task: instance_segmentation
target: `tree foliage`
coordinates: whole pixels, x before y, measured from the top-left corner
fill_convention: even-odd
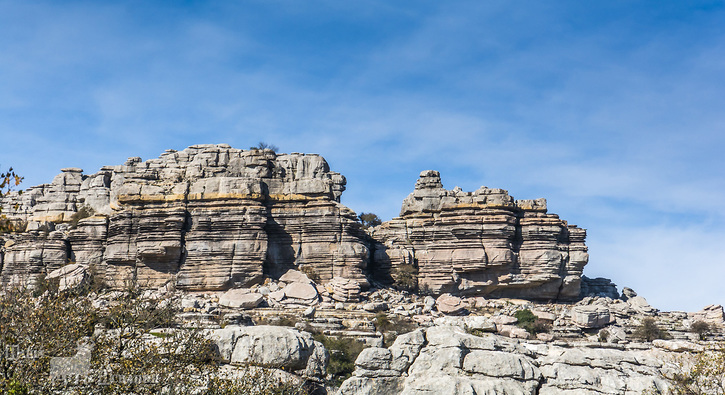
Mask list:
[[[364,212],[360,214],[359,213],[358,217],[362,223],[364,228],[368,228],[377,226],[382,224],[382,221],[376,214],[372,213],[366,213]]]
[[[725,394],[725,344],[722,343],[713,349],[698,353],[690,357],[684,357],[679,360],[676,365],[676,372],[668,378],[672,386],[671,393],[679,395]]]
[[[23,178],[17,174],[15,172],[11,166],[6,172],[0,173],[0,198],[5,196],[22,182]],[[8,219],[6,214],[2,214],[2,207],[0,204],[0,233],[12,232],[18,230],[18,225],[9,219]],[[17,204],[12,208],[17,210]]]
[[[267,142],[260,141],[256,146],[252,146],[251,145],[250,150],[263,150],[267,149],[271,150],[276,153],[279,149],[276,145],[265,143]]]
[[[698,320],[693,323],[690,328],[691,332],[698,334],[700,340],[704,340],[711,331],[712,330],[711,325],[704,321]]]
[[[515,312],[514,316],[518,319],[517,325],[533,335],[540,333],[548,332],[550,328],[547,324],[534,315],[532,311],[528,309],[523,309]]]
[[[672,337],[669,334],[658,326],[654,318],[646,317],[642,322],[635,330],[632,334],[634,338],[645,341],[650,342],[656,339],[668,339]]]
[[[327,370],[329,378],[329,383],[335,386],[340,386],[346,379],[350,377],[355,369],[355,360],[365,347],[364,343],[349,337],[329,337],[321,333],[316,333],[314,336],[315,340],[321,342],[330,353],[330,358]]]
[[[203,330],[183,328],[176,324],[174,317],[178,310],[170,299],[150,299],[131,289],[110,299],[105,307],[94,307],[95,294],[61,293],[50,287],[41,295],[35,298],[27,290],[7,289],[0,293],[0,393],[21,394],[45,393],[92,394],[242,394],[302,394],[307,392],[300,384],[286,381],[269,369],[250,367],[232,372],[221,369],[219,351]],[[86,373],[69,377],[50,377],[53,357],[77,357],[76,350],[79,343],[90,344],[92,348]]]

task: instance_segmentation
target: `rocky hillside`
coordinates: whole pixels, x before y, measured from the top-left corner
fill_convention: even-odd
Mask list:
[[[501,296],[548,300],[571,300],[579,298],[582,270],[588,259],[584,231],[546,212],[546,200],[514,200],[505,190],[482,187],[474,192],[443,189],[438,171],[423,171],[412,194],[403,202],[401,216],[365,233],[354,212],[338,202],[345,187],[345,177],[332,171],[322,156],[305,154],[278,154],[270,150],[243,150],[224,145],[196,145],[181,151],[168,150],[157,159],[130,158],[124,165],[103,167],[99,172],[86,176],[80,168],[66,168],[52,182],[7,195],[0,202],[2,213],[27,229],[24,233],[3,235],[0,253],[0,283],[34,285],[46,274],[72,261],[90,267],[110,285],[119,289],[131,283],[151,289],[172,281],[177,288],[190,291],[222,290],[261,283],[265,277],[277,279],[289,269],[299,269],[323,285],[335,279],[354,282],[364,290],[373,282],[426,292]]]
[[[699,387],[694,393],[721,394],[725,389],[725,313],[722,306],[709,306],[697,313],[659,311],[628,287],[619,292],[610,279],[589,279],[581,273],[588,260],[585,231],[547,212],[545,200],[514,200],[505,190],[482,187],[472,192],[444,189],[438,171],[423,171],[412,192],[403,202],[399,217],[366,230],[353,211],[339,203],[346,181],[318,155],[278,154],[271,150],[242,150],[223,145],[197,145],[145,161],[132,157],[123,165],[105,167],[90,176],[75,168],[64,169],[51,183],[8,194],[0,200],[2,210],[23,232],[0,234],[0,344],[1,390],[46,393],[168,393],[175,379],[183,379],[186,393],[265,393],[285,387],[295,394],[613,394],[662,394]],[[91,360],[79,380],[55,382],[50,359],[76,360]],[[95,378],[110,376],[123,381],[114,392]],[[43,353],[7,353],[22,346]],[[150,382],[135,382],[152,372]]]

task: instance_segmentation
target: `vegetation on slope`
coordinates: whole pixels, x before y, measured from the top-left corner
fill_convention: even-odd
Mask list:
[[[179,328],[174,321],[176,310],[170,302],[141,298],[138,291],[130,289],[117,298],[110,301],[108,308],[94,308],[95,294],[57,292],[50,288],[37,298],[24,290],[5,289],[0,298],[0,393],[20,394],[41,393],[142,394],[171,393],[224,394],[306,394],[306,389],[280,379],[270,371],[262,368],[247,368],[230,374],[222,369],[216,345],[200,330]],[[58,374],[53,365],[59,362],[58,356],[70,362],[72,375]],[[84,360],[83,348],[91,350],[90,356]]]

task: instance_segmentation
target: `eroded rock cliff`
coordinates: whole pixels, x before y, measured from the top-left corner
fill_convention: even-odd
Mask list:
[[[392,281],[413,282],[412,286],[435,293],[448,292],[542,299],[573,299],[579,296],[582,270],[588,259],[587,248],[584,243],[586,230],[568,224],[554,214],[547,214],[546,200],[514,200],[505,190],[482,187],[473,192],[464,192],[460,189],[444,190],[438,171],[423,171],[415,186],[415,190],[404,200],[400,216],[376,228],[373,235],[377,242],[374,246],[374,259],[379,268],[378,275],[383,278],[389,274]]]
[[[303,270],[314,282],[358,283],[354,288],[368,288],[370,280],[425,292],[484,295],[554,300],[579,298],[582,269],[588,259],[584,231],[546,212],[546,200],[514,200],[505,190],[482,187],[474,192],[444,189],[437,171],[423,171],[412,194],[404,200],[400,216],[366,233],[352,210],[338,203],[346,182],[343,176],[330,170],[326,161],[317,154],[278,154],[270,150],[242,150],[223,145],[195,145],[182,151],[169,150],[156,159],[131,158],[123,165],[105,167],[93,175],[84,175],[81,169],[67,168],[50,183],[30,188],[22,194],[13,193],[0,200],[4,213],[17,222],[27,222],[27,232],[3,236],[5,243],[0,254],[1,284],[34,284],[44,275],[71,261],[94,267],[95,273],[115,289],[135,284],[152,289],[171,282],[179,289],[193,291],[218,290],[251,286],[268,277],[277,279],[290,269]]]
[[[242,150],[223,145],[196,145],[181,151],[168,150],[157,159],[130,158],[124,165],[103,168],[96,174],[84,176],[81,169],[66,169],[49,184],[30,188],[22,194],[12,193],[3,200],[3,212],[14,220],[28,222],[27,233],[7,236],[2,257],[2,284],[34,284],[40,276],[70,261],[93,265],[106,282],[118,288],[134,283],[151,289],[171,281],[184,290],[217,290],[259,283],[265,275],[277,277],[291,268],[300,268],[314,274],[320,282],[343,276],[367,286],[368,239],[352,211],[338,202],[345,185],[345,177],[329,170],[327,162],[320,155],[277,154],[270,150]],[[83,211],[95,213],[91,218],[78,219]]]

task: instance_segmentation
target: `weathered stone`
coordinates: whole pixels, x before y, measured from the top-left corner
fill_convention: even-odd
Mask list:
[[[456,315],[464,312],[467,306],[462,300],[462,299],[452,295],[448,294],[443,294],[437,298],[436,302],[436,306],[439,312],[449,315]]]
[[[308,333],[285,327],[275,326],[254,326],[250,327],[234,327],[234,347],[229,360],[233,364],[251,364],[261,366],[280,368],[285,368],[293,370],[306,369],[308,360],[315,346],[312,336]]]
[[[591,279],[586,276],[582,276],[581,281],[581,297],[594,296],[608,297],[612,299],[619,299],[620,296],[616,286],[610,279],[602,278],[597,278]]]
[[[335,277],[328,285],[327,289],[333,300],[341,302],[355,302],[359,301],[361,288],[359,282],[344,278],[345,277]]]
[[[515,324],[519,321],[514,317],[506,315],[498,315],[491,317],[491,319],[496,325],[510,325]]]
[[[656,347],[676,352],[702,352],[705,348],[702,346],[688,341],[676,340],[671,340],[653,339],[652,344]]]
[[[463,363],[463,370],[476,374],[481,374],[491,377],[508,377],[521,380],[539,380],[541,376],[538,368],[527,357],[520,355],[498,351],[475,350],[465,355]]]
[[[89,278],[89,274],[87,268],[87,266],[79,264],[70,264],[50,272],[46,277],[46,281],[58,280],[58,291],[64,291],[71,290],[86,284]]]
[[[633,296],[635,297],[628,298],[626,302],[633,309],[637,312],[643,314],[651,315],[656,313],[657,309],[653,308],[646,300],[644,297],[638,296]]]
[[[247,289],[232,289],[223,293],[219,298],[218,304],[225,307],[249,309],[256,308],[264,299],[262,294],[256,293],[252,293]]]
[[[536,310],[532,310],[532,312],[538,319],[546,321],[555,321],[557,317],[555,314],[548,312]]]
[[[460,328],[434,326],[420,332],[419,351],[411,354],[410,365],[407,370],[395,369],[395,345],[387,349],[375,349],[365,352],[352,377],[343,383],[339,394],[378,394],[389,393],[412,394],[472,394],[476,393],[507,394],[637,394],[649,389],[667,393],[668,385],[663,375],[668,369],[666,354],[658,349],[621,350],[594,346],[580,347],[570,344],[565,347],[522,340],[514,340],[492,335],[481,338],[463,333]]]
[[[307,275],[297,270],[290,269],[285,272],[279,279],[280,282],[289,283],[297,282],[302,283],[310,283],[311,281]]]
[[[296,370],[306,377],[323,377],[328,361],[329,356],[323,345],[313,340],[310,334],[286,327],[272,326],[259,326],[245,327],[230,325],[224,328],[210,331],[210,337],[217,345],[222,361],[238,365],[251,365]]]
[[[504,336],[512,338],[527,339],[531,336],[525,329],[516,326],[510,325],[497,325],[497,329],[498,333]]]
[[[534,201],[514,201],[505,190],[482,187],[475,192],[464,192],[459,189],[444,190],[437,171],[423,171],[413,193],[404,200],[400,216],[375,228],[373,236],[377,241],[374,258],[378,280],[391,281],[436,293],[475,293],[496,296],[511,296],[535,299],[574,299],[579,297],[582,268],[588,261],[587,249],[584,243],[586,232],[561,220],[555,214],[546,214],[546,202],[542,199]]]
[[[388,306],[386,303],[382,302],[375,302],[373,303],[367,303],[362,306],[362,309],[369,312],[377,312],[384,311],[388,310]]]
[[[693,320],[697,320],[706,322],[712,324],[721,325],[725,323],[725,313],[721,305],[709,305],[702,309],[701,311],[693,313],[689,313],[690,318]]]
[[[300,299],[307,300],[317,299],[318,295],[317,291],[315,287],[309,283],[291,283],[284,288],[284,293],[286,298]]]
[[[183,290],[220,290],[251,285],[261,281],[265,274],[277,278],[288,269],[305,266],[323,282],[342,276],[367,287],[366,270],[369,258],[368,239],[357,220],[355,213],[338,203],[345,184],[345,177],[330,171],[324,159],[317,155],[277,154],[270,150],[240,150],[221,144],[192,146],[182,151],[168,151],[158,158],[143,162],[140,158],[130,158],[124,165],[104,167],[94,175],[83,175],[81,169],[67,168],[49,184],[28,188],[25,194],[12,193],[0,200],[2,211],[14,221],[29,221],[29,229],[52,228],[56,224],[73,220],[82,209],[109,216],[80,221],[78,228],[69,232],[70,250],[78,263],[97,265],[97,273],[112,286],[122,288],[134,281],[144,287],[153,288],[173,280]],[[4,252],[3,281],[35,281],[51,259],[27,261],[20,251],[51,251],[37,241],[19,238],[17,249]]]
[[[2,261],[2,271],[0,279],[2,286],[14,286],[32,288],[38,285],[43,277],[54,270],[59,268],[68,262],[68,244],[64,234],[58,231],[47,234],[40,232],[32,232],[9,236],[12,243],[5,243]]]
[[[98,173],[85,176],[80,168],[66,168],[49,184],[28,188],[24,194],[11,193],[0,199],[0,206],[12,221],[29,221],[28,228],[38,230],[19,236],[6,236],[0,276],[3,283],[18,282],[34,283],[43,274],[71,260],[93,267],[97,275],[118,290],[133,284],[152,289],[171,283],[180,290],[195,291],[218,290],[253,286],[268,278],[278,279],[290,270],[303,270],[305,278],[330,287],[322,292],[326,298],[347,303],[358,301],[370,278],[408,288],[426,290],[438,294],[447,292],[542,299],[570,299],[579,296],[582,268],[588,259],[584,230],[566,224],[555,215],[546,213],[546,200],[514,200],[505,190],[482,187],[473,192],[443,189],[438,171],[424,171],[413,192],[404,202],[400,217],[375,228],[370,237],[363,229],[354,212],[338,202],[347,180],[332,171],[320,155],[278,154],[270,150],[240,150],[221,144],[191,146],[182,151],[169,150],[156,159],[129,158],[123,165],[103,167]],[[58,236],[48,237],[43,232],[61,231]],[[287,277],[283,283],[307,282]],[[420,311],[430,311],[431,305],[424,305]],[[96,214],[86,220],[79,217]]]
[[[611,319],[609,311],[606,307],[593,305],[595,306],[575,306],[571,311],[571,317],[573,322],[580,327],[585,328],[598,328],[607,325],[611,322]]]

